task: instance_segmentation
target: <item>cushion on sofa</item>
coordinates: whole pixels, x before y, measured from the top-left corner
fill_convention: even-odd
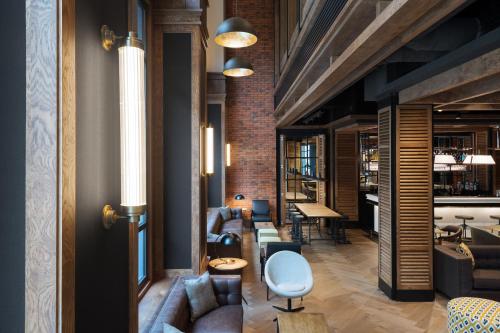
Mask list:
[[[191,321],[194,321],[206,313],[218,307],[218,305],[212,285],[209,273],[205,272],[204,274],[197,278],[193,279],[186,279],[184,282],[188,299],[189,301],[191,312]]]
[[[474,256],[475,262],[475,267],[482,269],[500,269],[500,246],[496,245],[470,245],[469,247]]]
[[[456,251],[459,253],[471,258],[472,260],[472,268],[476,267],[475,266],[475,263],[474,256],[467,244],[463,243],[458,244],[456,248]]]
[[[207,234],[219,234],[223,220],[221,215],[219,209],[209,209],[207,216]]]
[[[241,219],[243,218],[242,213],[242,209],[240,208],[231,208],[231,211],[232,219]]]
[[[222,217],[224,221],[227,221],[231,219],[232,218],[231,209],[228,207],[221,207],[219,210]]]
[[[192,333],[201,332],[210,332],[225,333],[242,332],[242,327],[243,323],[242,319],[243,315],[243,307],[240,305],[225,305],[209,312],[194,322],[192,329]]]
[[[474,288],[479,289],[500,289],[500,270],[490,269],[475,269],[473,272]]]

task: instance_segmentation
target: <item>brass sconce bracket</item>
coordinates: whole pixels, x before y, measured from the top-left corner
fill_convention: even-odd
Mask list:
[[[123,219],[127,219],[129,223],[139,222],[140,217],[145,211],[145,206],[127,207],[122,207],[124,211],[125,215],[120,215],[117,211],[113,209],[111,205],[104,205],[102,212],[102,220],[104,228],[109,230],[118,220]]]
[[[101,36],[102,44],[103,48],[107,51],[111,50],[113,45],[114,45],[117,38],[113,30],[110,29],[107,25],[103,25],[101,28]]]

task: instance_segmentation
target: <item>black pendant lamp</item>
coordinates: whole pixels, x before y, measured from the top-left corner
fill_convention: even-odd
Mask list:
[[[240,57],[236,57],[230,58],[224,65],[223,73],[225,76],[236,77],[243,77],[252,75],[254,72],[252,65],[246,60]]]
[[[255,31],[250,23],[246,20],[240,17],[231,17],[222,22],[218,27],[214,41],[219,45],[224,47],[233,48],[241,48],[251,46],[257,42],[257,37]]]

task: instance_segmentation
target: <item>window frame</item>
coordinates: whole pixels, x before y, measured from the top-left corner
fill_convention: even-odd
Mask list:
[[[150,103],[149,102],[151,98],[150,79],[152,74],[151,69],[150,53],[152,49],[151,46],[152,35],[151,12],[151,5],[150,0],[137,0],[136,9],[137,22],[139,23],[138,14],[139,16],[139,8],[142,7],[144,16],[142,26],[144,39],[145,63],[145,81],[146,87],[145,91],[146,103],[146,117],[151,117]],[[138,296],[138,302],[142,299],[153,283],[152,248],[153,243],[152,241],[153,221],[151,221],[150,216],[147,212],[151,210],[149,204],[145,215],[146,221],[143,225],[138,225],[137,232],[137,241],[141,231],[145,230],[146,238],[146,277],[141,281],[139,281],[138,273],[136,277]],[[150,169],[150,157],[148,153],[147,159],[148,173]],[[138,267],[139,255],[139,246],[137,246],[137,265]],[[151,201],[148,189],[148,203]],[[148,188],[150,185],[148,182]]]

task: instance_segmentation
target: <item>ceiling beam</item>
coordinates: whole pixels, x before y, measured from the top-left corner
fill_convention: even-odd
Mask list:
[[[500,81],[498,80],[500,73],[500,49],[496,49],[474,59],[418,83],[399,92],[399,102],[402,104],[447,104],[461,102],[465,100],[486,95],[500,90]]]
[[[295,95],[293,90],[306,83],[299,80],[304,79],[304,75],[296,81],[281,103],[276,107],[277,126],[281,127],[289,125],[308,112],[313,110],[354,83],[365,75],[383,60],[414,38],[445,17],[454,10],[464,4],[467,0],[452,0],[448,1],[430,0],[421,1],[405,0],[394,0],[370,23],[348,47],[344,49],[325,71],[311,83],[307,82],[308,88],[302,93]],[[329,55],[326,52],[319,56]]]
[[[455,103],[453,104],[439,105],[434,108],[435,110],[450,111],[491,111],[500,110],[500,104],[490,103],[492,104],[472,104]]]

